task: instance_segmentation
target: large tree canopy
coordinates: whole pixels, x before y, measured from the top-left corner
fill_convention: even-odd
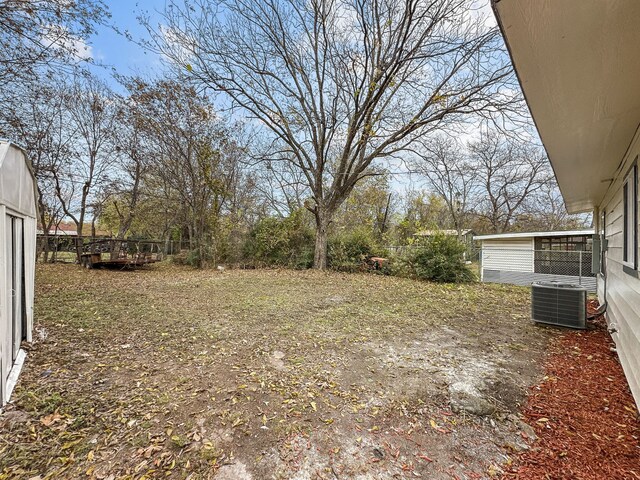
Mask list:
[[[508,85],[514,78],[497,29],[488,27],[471,0],[292,0],[185,0],[183,4],[172,0],[165,11],[166,26],[151,29],[156,48],[193,81],[221,94],[231,108],[240,107],[259,129],[267,131],[271,140],[265,159],[289,163],[303,175],[312,196],[305,206],[315,215],[317,229],[315,263],[318,268],[326,267],[327,228],[334,214],[360,180],[375,173],[371,165],[377,159],[399,155],[419,137],[458,124],[471,116],[490,116],[515,106],[518,100]]]

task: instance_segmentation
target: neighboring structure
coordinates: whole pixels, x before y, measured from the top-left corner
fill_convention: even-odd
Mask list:
[[[61,221],[56,225],[52,225],[48,231],[47,236],[52,237],[77,237],[77,227],[75,223],[68,221]],[[97,229],[95,233],[95,238],[110,238],[114,237],[112,233],[108,231],[100,229]],[[83,223],[83,237],[89,237],[94,238],[92,234],[92,223]],[[41,225],[38,225],[37,232],[38,236],[45,235]]]
[[[111,233],[101,230],[96,230],[93,237],[93,229],[91,223],[85,223],[83,227],[84,234],[80,240],[77,235],[77,227],[75,223],[68,221],[61,221],[56,225],[52,225],[49,229],[48,233],[45,235],[41,225],[37,227],[36,248],[38,259],[44,261],[45,257],[52,262],[69,262],[73,263],[77,262],[77,246],[79,242],[86,247],[86,244],[93,241],[112,238]]]
[[[57,236],[66,237],[73,236],[73,237],[77,236],[77,228],[75,224],[67,223],[60,223],[60,224],[52,226],[47,234],[48,236],[52,237]],[[38,226],[37,235],[44,235],[44,232],[40,225]],[[91,231],[90,226],[87,231]]]
[[[431,236],[435,234],[443,234],[447,236],[458,236],[457,230],[444,229],[440,230],[423,230],[419,231],[414,234],[415,237],[427,237]],[[460,236],[463,243],[470,245],[472,244],[475,233],[471,229],[462,230]]]
[[[414,236],[431,236],[435,234],[443,234],[447,236],[458,236],[458,230],[446,229],[439,229],[441,230],[435,229],[437,230],[422,230],[415,233]],[[474,233],[471,229],[466,229],[461,231],[461,237],[465,238],[469,236],[473,237]]]
[[[473,240],[481,242],[480,270],[481,282],[505,283],[526,286],[535,281],[559,281],[582,284],[589,291],[596,292],[596,279],[591,269],[592,263],[592,241],[593,229],[573,231],[539,232],[499,234],[475,236]]]
[[[468,259],[472,257],[474,252],[476,251],[474,247],[474,237],[475,233],[469,229],[465,229],[460,232],[460,241],[466,246],[465,259]],[[422,230],[415,233],[413,237],[428,237],[432,236],[436,234],[443,234],[447,236],[458,236],[458,231],[451,229],[443,229],[439,230]]]
[[[22,341],[31,341],[33,315],[36,221],[35,180],[26,156],[21,149],[7,142],[0,141],[0,406],[8,401],[25,357],[25,352],[20,347]]]
[[[606,315],[619,356],[635,400],[640,405],[640,295],[638,174],[640,150],[640,56],[637,51],[640,44],[640,2],[636,0],[604,1],[564,0],[493,0],[493,7],[530,109],[552,165],[567,207],[570,213],[593,211],[595,228],[594,253],[600,253],[593,265],[598,274],[598,295],[600,302],[607,305]]]

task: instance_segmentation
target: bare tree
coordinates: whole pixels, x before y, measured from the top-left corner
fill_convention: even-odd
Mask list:
[[[72,153],[59,167],[51,171],[55,186],[55,191],[65,215],[75,223],[78,239],[82,237],[87,216],[91,207],[104,202],[98,197],[104,197],[104,186],[110,183],[114,164],[113,138],[116,122],[116,110],[112,92],[103,82],[91,77],[76,77],[73,83],[65,90],[66,121],[75,134]],[[80,241],[78,243],[77,254],[79,259],[82,252]]]
[[[522,212],[517,216],[516,223],[517,228],[524,231],[537,231],[575,230],[588,228],[590,224],[591,219],[590,215],[578,214],[580,215],[571,215],[567,212],[565,204],[555,179],[551,178],[548,182],[544,182],[536,193],[531,201],[527,202]]]
[[[135,132],[130,137],[121,139],[116,147],[118,161],[120,169],[120,174],[111,189],[113,193],[109,201],[113,205],[119,220],[118,230],[115,237],[122,240],[129,231],[137,213],[137,208],[143,192],[143,176],[148,167],[147,161],[140,149]]]
[[[476,212],[488,222],[493,233],[500,233],[509,229],[518,214],[526,209],[527,203],[534,200],[535,194],[552,181],[553,176],[550,170],[548,161],[542,148],[532,143],[521,143],[494,133],[487,133],[478,141],[470,144],[471,155],[476,167],[477,180],[479,184],[479,200]]]
[[[467,228],[475,205],[478,184],[476,174],[476,166],[470,161],[466,149],[452,138],[443,136],[437,136],[432,139],[421,139],[417,144],[416,154],[417,160],[410,162],[412,170],[425,178],[431,191],[439,195],[446,204],[453,227],[461,238],[463,229]]]
[[[391,212],[393,208],[392,201],[394,197],[391,191],[389,175],[379,175],[370,177],[357,184],[348,199],[343,203],[334,216],[334,225],[335,229],[350,231],[361,229],[370,233],[372,237],[380,241],[388,229]]]
[[[305,205],[314,214],[316,223],[315,268],[325,269],[327,264],[327,231],[333,216],[358,182],[370,175],[370,167],[375,160],[400,154],[424,133],[441,130],[471,115],[490,114],[514,105],[514,100],[502,86],[514,79],[498,30],[485,27],[484,19],[471,14],[470,0],[376,0],[271,0],[256,2],[241,0],[193,0],[180,5],[173,0],[165,11],[165,26],[154,30],[147,22],[157,48],[193,81],[225,96],[231,108],[240,107],[260,127],[269,132],[273,140],[270,158],[289,163],[302,173],[312,196]]]
[[[145,108],[145,103],[138,97],[142,83],[140,79],[129,79],[121,78],[123,84],[128,91],[128,95],[117,98],[117,129],[114,147],[118,172],[111,187],[113,194],[109,200],[118,218],[118,226],[116,238],[123,239],[130,230],[138,211],[138,206],[144,194],[144,179],[150,168],[155,149],[152,145]]]
[[[37,184],[38,221],[43,232],[43,240],[40,245],[43,253],[43,262],[48,260],[49,236],[50,230],[61,221],[62,207],[56,196],[51,172],[57,170],[70,153],[70,146],[73,139],[73,133],[68,127],[64,118],[65,111],[63,97],[57,84],[40,82],[24,82],[15,86],[2,97],[1,106],[3,114],[0,118],[0,135],[15,141],[26,149],[33,169]]]
[[[23,81],[27,78],[41,75],[89,58],[89,52],[84,42],[95,30],[95,26],[104,23],[109,17],[108,9],[101,0],[76,0],[72,1],[44,0],[31,1],[21,0],[3,0],[0,4],[0,87],[10,81],[19,79]]]
[[[275,161],[264,161],[258,167],[259,182],[257,186],[258,190],[266,201],[269,209],[281,217],[285,217],[289,215],[293,212],[304,207],[305,200],[309,197],[310,192],[303,174],[300,170],[296,168],[289,162]]]
[[[450,220],[447,207],[440,195],[431,192],[408,189],[404,193],[400,199],[401,204],[398,208],[398,215],[393,229],[394,231],[393,239],[396,245],[402,245],[409,242],[413,239],[414,234],[424,229],[441,229],[450,227]]]
[[[216,116],[212,105],[206,97],[197,93],[193,88],[174,81],[164,80],[154,83],[137,80],[135,90],[130,100],[137,105],[147,141],[153,145],[153,161],[149,168],[148,193],[162,196],[171,211],[179,213],[173,217],[187,232],[191,249],[197,253],[197,264],[204,266],[215,257],[215,252],[208,251],[215,243],[212,236],[217,233],[220,216],[233,196],[234,186],[242,176],[238,166],[242,150],[225,124]]]

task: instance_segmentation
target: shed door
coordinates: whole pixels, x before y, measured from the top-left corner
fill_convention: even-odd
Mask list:
[[[24,247],[23,220],[20,218],[11,217],[13,225],[13,281],[12,292],[13,314],[13,346],[12,350],[13,356],[13,360],[15,360],[19,351],[21,342],[25,337],[25,324],[26,318],[25,314],[24,261]]]
[[[6,335],[3,340],[3,357],[2,362],[4,379],[6,379],[11,369],[19,351],[21,342],[25,337],[26,330],[25,325],[26,321],[24,305],[25,301],[24,274],[24,246],[23,219],[9,215],[5,215],[5,233],[6,263],[5,279],[9,295],[5,328]]]

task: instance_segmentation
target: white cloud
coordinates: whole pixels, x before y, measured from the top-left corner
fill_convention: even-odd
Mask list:
[[[64,47],[71,51],[76,58],[80,60],[90,60],[94,58],[93,50],[92,46],[86,43],[83,39],[75,37],[69,37],[66,41]]]
[[[71,34],[65,26],[57,25],[48,25],[44,31],[42,38],[43,43],[49,47],[56,49],[62,54],[68,55],[78,61],[84,61],[94,59],[92,46],[86,43],[84,39]]]
[[[486,29],[490,29],[497,26],[497,21],[492,9],[490,0],[471,0],[467,12],[467,18],[470,20],[479,22],[480,25]]]
[[[165,62],[184,70],[186,65],[190,65],[193,60],[193,53],[197,48],[197,42],[187,33],[168,25],[160,24],[158,30],[163,40],[164,45],[160,52],[160,58]]]

